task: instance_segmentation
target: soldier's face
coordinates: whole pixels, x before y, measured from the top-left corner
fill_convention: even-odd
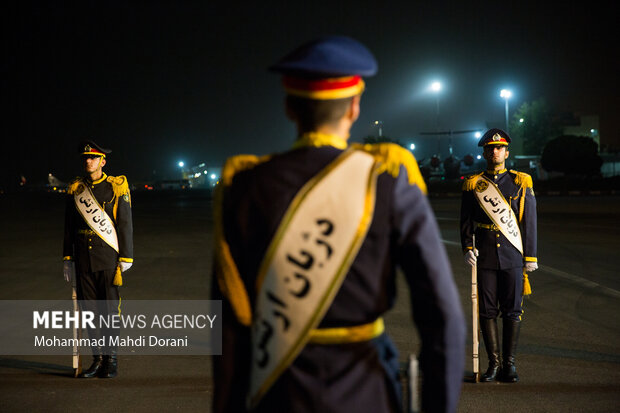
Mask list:
[[[508,157],[509,153],[505,145],[488,145],[484,147],[483,156],[488,163],[494,165],[498,165],[504,163]]]
[[[105,160],[103,157],[95,156],[84,156],[83,159],[83,166],[86,173],[92,173],[103,167],[105,164]]]

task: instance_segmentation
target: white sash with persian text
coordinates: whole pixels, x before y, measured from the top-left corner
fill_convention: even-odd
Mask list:
[[[521,234],[515,214],[510,205],[506,200],[499,189],[496,184],[481,176],[476,183],[474,193],[481,207],[491,220],[515,248],[523,255],[523,250]]]
[[[74,194],[74,201],[77,209],[84,220],[93,231],[111,247],[118,253],[119,249],[116,230],[112,220],[105,211],[99,204],[86,184],[80,183],[77,188]]]
[[[298,193],[285,214],[263,260],[257,281],[257,298],[252,327],[252,359],[250,389],[248,406],[254,406],[299,353],[307,342],[311,330],[317,327],[338,291],[364,239],[371,222],[374,209],[376,182],[375,162],[374,157],[362,151],[348,150],[304,186]]]

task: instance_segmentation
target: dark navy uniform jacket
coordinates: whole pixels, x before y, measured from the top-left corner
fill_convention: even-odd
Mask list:
[[[476,247],[479,252],[477,262],[478,268],[491,269],[505,269],[523,267],[524,261],[536,261],[537,243],[537,229],[536,202],[530,176],[519,172],[505,170],[501,173],[495,174],[484,171],[483,175],[497,184],[506,201],[510,203],[512,210],[520,223],[520,228],[523,245],[523,256],[508,240],[501,232],[478,227],[477,223],[488,225],[492,224],[491,220],[480,206],[475,196],[473,185],[481,174],[474,175],[468,178],[464,185],[462,196],[460,225],[461,229],[461,243],[464,251],[472,249],[472,236],[475,232],[476,240]],[[521,197],[525,197],[524,204]]]
[[[423,404],[425,411],[455,411],[457,404],[463,375],[465,328],[463,314],[446,253],[429,202],[419,186],[409,184],[406,167],[401,166],[397,178],[385,172],[378,176],[374,216],[366,238],[330,308],[318,328],[353,326],[373,322],[393,306],[396,296],[395,277],[397,265],[402,268],[411,291],[411,304],[422,341],[420,360],[426,394]],[[388,336],[384,334],[370,341],[333,345],[308,344],[289,368],[283,373],[257,406],[257,411],[318,412],[372,412],[399,411],[398,354]],[[231,186],[223,186],[223,231],[253,308],[256,295],[255,282],[261,262],[284,213],[295,195],[305,183],[341,154],[342,150],[330,146],[314,147],[298,148],[272,157],[268,160],[235,175]],[[224,299],[223,355],[214,358],[214,412],[243,411],[248,389],[250,362],[250,329],[237,321],[225,292],[214,284],[214,299]]]
[[[91,229],[81,216],[74,203],[74,197],[71,193],[67,198],[63,252],[64,260],[73,260],[76,264],[76,271],[83,273],[116,269],[119,258],[129,262],[133,261],[133,233],[131,209],[128,188],[125,195],[119,192],[117,181],[124,180],[124,177],[108,177],[105,173],[102,178],[92,183],[88,178],[79,178],[87,184],[98,202],[105,210],[114,223],[117,234],[119,249],[119,254],[96,234],[84,234],[79,231]],[[116,214],[113,212],[116,203]],[[125,179],[124,187],[128,186]],[[114,189],[117,184],[116,194]]]

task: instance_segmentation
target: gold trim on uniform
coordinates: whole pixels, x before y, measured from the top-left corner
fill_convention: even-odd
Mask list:
[[[103,173],[101,178],[91,182],[92,185],[96,185],[104,181],[108,176],[104,173]]]
[[[483,173],[484,172],[479,172],[481,173],[474,174],[467,177],[464,182],[462,188],[463,191],[470,191],[475,189],[476,187],[476,183],[478,179]]]
[[[231,157],[227,159],[222,170],[222,175],[221,175],[224,186],[231,186],[234,175],[242,171],[253,168],[257,165],[270,159],[269,155],[259,157],[255,155],[244,154]]]
[[[493,170],[486,170],[486,172],[492,175],[494,175],[501,174],[507,172],[507,169],[505,168],[497,171]]]
[[[381,317],[373,322],[356,326],[314,329],[310,331],[310,338],[308,342],[312,344],[320,344],[324,345],[352,343],[364,341],[368,341],[378,336],[383,333],[385,329],[384,321]]]
[[[498,227],[494,224],[490,224],[476,223],[477,228],[481,228],[494,231],[500,231],[499,227]]]
[[[377,175],[385,172],[397,179],[400,172],[400,167],[404,166],[407,172],[409,184],[418,186],[424,195],[428,194],[426,184],[422,176],[416,160],[412,153],[399,145],[391,143],[381,143],[377,144],[353,144],[352,147],[368,153],[372,155],[378,163]]]
[[[332,146],[339,149],[346,149],[348,145],[346,140],[337,135],[321,133],[322,132],[308,132],[301,135],[293,144],[293,148],[306,147],[313,147]]]

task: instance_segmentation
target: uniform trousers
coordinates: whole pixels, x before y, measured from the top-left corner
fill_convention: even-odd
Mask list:
[[[78,272],[76,286],[78,299],[80,302],[82,311],[89,311],[93,312],[95,316],[94,323],[96,328],[88,328],[89,338],[99,340],[103,339],[103,346],[97,345],[90,346],[94,355],[106,354],[104,355],[116,354],[117,347],[110,344],[111,337],[117,337],[119,334],[119,328],[112,328],[112,315],[120,315],[120,297],[118,287],[113,284],[116,269],[91,272]],[[110,326],[108,327],[100,321],[101,316],[105,318]]]
[[[520,321],[522,312],[523,267],[506,269],[490,269],[478,268],[479,314],[480,318],[493,319],[497,318],[500,313],[502,318]]]

